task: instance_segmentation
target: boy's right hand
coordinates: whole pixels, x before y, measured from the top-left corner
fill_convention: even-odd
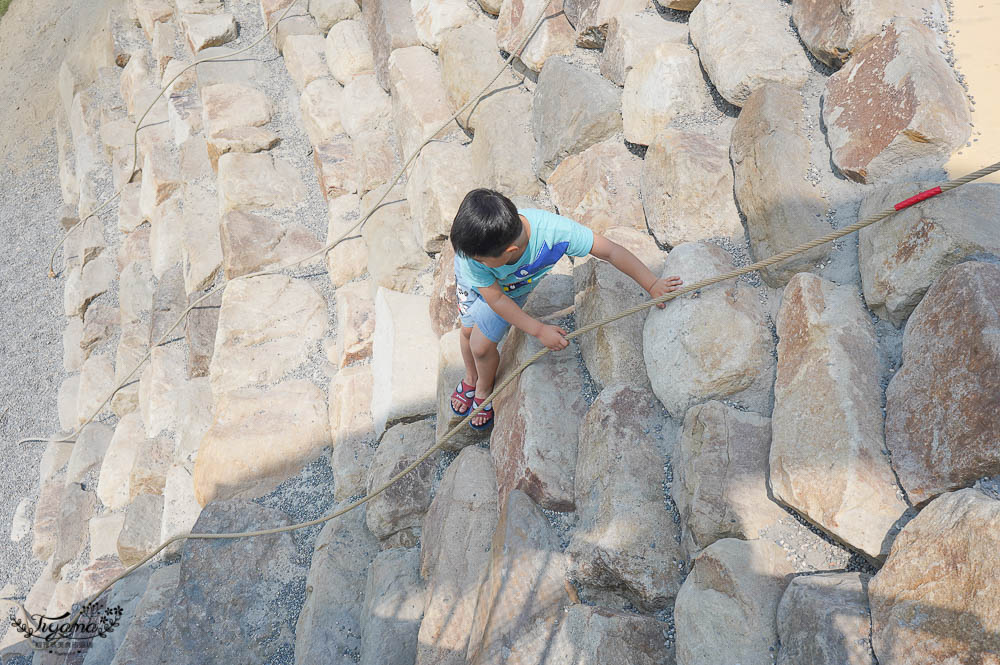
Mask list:
[[[568,333],[558,326],[544,324],[535,336],[540,342],[550,350],[557,351],[566,348],[570,342],[565,337]]]

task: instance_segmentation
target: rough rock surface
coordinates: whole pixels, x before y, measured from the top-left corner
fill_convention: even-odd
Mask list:
[[[1000,609],[995,601],[1000,591],[1000,579],[996,574],[996,554],[1000,549],[1000,501],[972,488],[943,495],[931,502],[898,534],[886,563],[872,580],[868,589],[871,606],[873,647],[880,665],[928,665],[945,662],[992,663],[1000,651]]]
[[[370,531],[383,541],[401,530],[420,526],[431,501],[430,490],[436,460],[436,456],[431,456],[410,473],[366,504],[366,522]],[[372,459],[367,478],[367,493],[371,493],[411,464],[434,444],[434,428],[426,419],[412,423],[399,424],[387,429]]]
[[[564,0],[564,8],[567,18],[574,27],[577,34],[576,45],[585,48],[601,48],[605,45],[610,21],[622,15],[629,16],[648,8],[650,4],[650,0]]]
[[[274,608],[290,586],[301,582],[307,573],[296,559],[293,535],[288,532],[257,537],[225,540],[189,540],[185,544],[180,564],[180,578],[170,604],[165,609],[161,629],[165,637],[161,647],[176,662],[221,661],[266,662],[282,650],[290,650],[293,644],[293,624],[289,611]],[[247,501],[215,501],[203,510],[194,527],[193,532],[236,532],[289,525],[291,521],[284,512]]]
[[[781,642],[776,665],[791,665],[799,663],[811,663],[815,665],[876,665],[871,653],[871,620],[868,602],[867,586],[870,576],[863,573],[829,573],[796,577],[789,584],[778,606],[777,617],[778,634]]]
[[[639,189],[643,161],[632,154],[620,139],[612,137],[589,147],[578,154],[567,156],[547,179],[553,203],[561,214],[588,227],[596,233],[604,234],[608,229],[618,226],[632,227],[646,234],[646,221]]]
[[[618,383],[641,387],[649,386],[642,348],[642,332],[647,310],[605,325],[583,335],[579,339],[581,354],[593,381],[600,388]],[[575,293],[575,320],[579,328],[649,299],[649,294],[632,279],[607,262],[593,258],[576,261],[573,270],[573,289]],[[605,237],[630,251],[655,274],[659,274],[667,255],[658,249],[652,238],[646,233],[627,227],[613,227],[607,231]]]
[[[955,150],[966,142],[971,132],[970,113],[965,95],[928,28],[907,17],[892,21],[879,36],[869,42],[852,56],[850,63],[828,79],[823,101],[823,116],[834,165],[847,177],[860,182],[898,181],[927,169],[941,166]]]
[[[476,604],[476,593],[480,574],[490,560],[488,549],[497,524],[496,480],[488,451],[474,446],[463,450],[447,469],[423,522],[421,537],[421,575],[427,582],[427,602],[420,627],[416,665],[465,665],[465,657]]]
[[[660,244],[671,246],[716,237],[742,240],[743,228],[733,197],[733,175],[726,148],[711,137],[695,132],[664,129],[657,133],[650,144],[643,162],[641,182],[642,202],[649,229]]]
[[[651,309],[646,319],[643,332],[643,354],[653,391],[673,417],[681,418],[689,407],[704,401],[723,398],[739,401],[753,411],[767,413],[771,406],[771,389],[774,373],[773,343],[763,308],[754,290],[742,282],[731,281],[710,287],[693,299],[691,294],[669,302],[663,310]],[[686,243],[675,248],[667,257],[661,276],[677,275],[688,284],[732,270],[731,258],[721,248],[705,243]]]
[[[211,427],[200,445],[194,471],[195,493],[202,507],[214,499],[241,496],[261,496],[320,454],[322,448],[331,444],[326,399],[316,386],[306,380],[290,380],[268,389],[244,388],[215,396],[215,415]]]
[[[504,654],[516,653],[527,662],[538,662],[548,649],[548,641],[562,615],[560,610],[574,601],[575,594],[566,580],[567,558],[561,553],[558,538],[540,509],[521,490],[512,490],[501,507],[501,513],[491,544],[489,562],[478,589],[478,597],[469,639],[467,662],[471,665],[481,665],[508,660]]]
[[[808,273],[800,273],[785,287],[777,323],[778,359],[770,457],[770,483],[775,499],[791,507],[835,537],[875,559],[886,556],[891,539],[888,534],[907,509],[885,452],[878,369],[879,365],[874,329],[851,285],[839,286]]]
[[[457,287],[454,269],[454,250],[450,242],[445,242],[435,262],[434,276],[430,307],[431,320],[434,331],[439,337],[461,325],[457,308]]]
[[[928,288],[952,266],[968,257],[983,253],[1000,256],[1000,236],[996,232],[993,215],[1000,205],[1000,184],[980,184],[972,183],[949,195],[934,198],[894,214],[891,224],[875,224],[859,232],[858,256],[865,301],[876,314],[900,327],[923,297]],[[887,185],[873,192],[864,199],[859,210],[859,218],[867,217],[933,187],[935,183],[922,182]]]
[[[404,294],[379,287],[375,299],[376,322],[373,343],[373,367],[374,382],[371,407],[377,437],[396,422],[434,413],[436,408],[437,367],[439,342],[431,327],[427,297]]]
[[[671,493],[680,514],[683,531],[683,542],[690,556],[721,538],[757,539],[764,529],[788,515],[768,495],[768,454],[771,438],[770,419],[751,412],[742,412],[717,401],[712,401],[690,408],[685,415],[682,433],[678,440],[673,459],[674,481]]]
[[[580,440],[575,477],[575,496],[580,521],[567,548],[577,580],[588,585],[620,589],[640,607],[654,611],[670,605],[680,586],[684,559],[678,545],[678,529],[663,500],[664,468],[663,441],[670,432],[664,433],[666,418],[659,406],[647,394],[629,386],[620,385],[607,388],[600,393],[584,418],[580,428]]]
[[[707,548],[694,560],[692,570],[680,590],[674,610],[674,618],[677,634],[677,661],[686,665],[714,665],[721,662],[738,663],[746,665],[768,665],[773,663],[778,641],[776,621],[776,610],[793,571],[780,548],[772,543],[760,540],[745,541],[728,538],[716,542]]]
[[[361,647],[361,618],[365,599],[366,571],[379,550],[378,539],[365,528],[365,508],[361,507],[326,523],[316,540],[311,566],[306,580],[305,599],[295,627],[295,665],[309,665],[320,662],[335,665],[347,665],[357,662],[354,657]]]
[[[617,87],[599,75],[573,65],[563,56],[548,59],[539,76],[537,86],[533,94],[531,124],[536,141],[534,159],[536,171],[541,179],[546,181],[562,160],[568,156],[579,153],[592,145],[621,131],[621,94]]]
[[[491,22],[479,20],[445,32],[438,52],[443,80],[451,110],[456,111],[465,104],[491,80],[503,63],[497,50],[495,28]],[[477,119],[483,115],[478,102],[458,116],[457,121],[461,126],[475,131]],[[517,84],[517,80],[508,67],[493,85],[494,90]]]
[[[668,41],[686,44],[688,40],[688,30],[686,24],[664,21],[660,16],[650,13],[614,15],[607,24],[607,36],[602,51],[600,66],[601,74],[619,86],[624,86],[627,74],[645,54],[661,42]]]
[[[540,13],[544,10],[546,18],[528,40],[520,55],[520,59],[526,66],[535,71],[540,71],[548,58],[554,55],[568,54],[574,50],[576,36],[575,30],[568,20],[563,9],[563,0],[502,0],[499,12],[496,41],[498,48],[513,53],[528,35]]]
[[[474,174],[482,185],[505,192],[507,196],[533,196],[539,193],[540,187],[532,162],[535,149],[535,140],[530,124],[532,109],[532,95],[521,89],[509,89],[489,95],[478,104],[479,117],[476,121],[476,132],[471,146]]]
[[[811,67],[798,41],[788,27],[787,11],[778,3],[760,3],[753,0],[702,0],[692,12],[689,20],[690,40],[697,50],[703,67],[723,98],[737,106],[742,106],[753,91],[765,83],[774,81],[799,89],[805,84]]]
[[[328,317],[326,303],[316,290],[306,282],[279,275],[266,275],[232,282],[225,289],[222,300],[215,349],[210,369],[210,376],[214,396],[218,397],[229,391],[251,385],[273,383],[305,361],[312,348],[326,331]]]
[[[375,284],[386,289],[404,292],[409,291],[415,284],[421,272],[430,267],[430,260],[417,241],[411,220],[410,209],[402,186],[397,186],[385,198],[382,204],[367,220],[360,231],[367,249],[367,266]],[[361,209],[367,211],[372,209],[384,191],[385,187],[380,187],[366,194],[361,203]]]
[[[361,19],[364,24],[372,50],[375,74],[380,85],[388,92],[390,86],[389,63],[391,51],[421,44],[414,25],[411,3],[398,0],[373,0],[363,3]]]
[[[793,0],[792,5],[792,17],[800,38],[814,56],[827,65],[836,68],[842,66],[857,49],[879,34],[882,24],[897,16],[910,18],[919,21],[928,13],[941,18],[945,10],[937,0],[846,0],[832,4],[821,0]]]
[[[329,413],[333,447],[331,466],[335,482],[334,499],[342,502],[352,496],[364,493],[368,470],[374,451],[375,434],[370,410],[372,379],[370,364],[341,369],[331,382],[329,392],[330,396]]]
[[[418,634],[426,598],[426,591],[419,575],[420,549],[415,547],[406,548],[394,547],[379,553],[369,566],[361,624],[362,641],[360,665],[412,665],[415,661],[418,644]]]
[[[495,417],[490,447],[496,471],[501,506],[513,489],[520,489],[545,509],[561,511],[574,510],[573,470],[576,466],[578,440],[577,427],[587,407],[581,395],[582,379],[576,359],[565,351],[548,354],[525,370],[494,402]],[[498,376],[503,377],[519,365],[542,346],[537,340],[512,327],[504,341]]]
[[[1000,474],[1000,452],[995,444],[1000,438],[1000,414],[995,407],[1000,390],[1000,350],[995,335],[1000,326],[1000,266],[981,262],[966,262],[949,269],[931,288],[908,320],[903,339],[902,368],[895,374],[886,392],[886,444],[892,453],[893,467],[912,504],[922,504],[940,493],[972,485],[977,479]]]
[[[805,178],[810,167],[810,144],[805,135],[802,94],[791,87],[777,83],[765,83],[749,96],[732,131],[730,151],[735,179],[735,197],[745,215],[751,254],[755,262],[797,246],[831,231],[825,219],[828,207],[817,190]],[[772,287],[782,287],[796,273],[808,270],[824,260],[831,250],[831,244],[826,244],[760,271],[763,278]]]
[[[676,117],[682,114],[697,114],[712,108],[712,100],[703,78],[697,54],[688,45],[674,42],[661,42],[644,55],[626,75],[622,97],[622,110],[624,137],[630,142],[650,146],[659,130],[666,126]]]

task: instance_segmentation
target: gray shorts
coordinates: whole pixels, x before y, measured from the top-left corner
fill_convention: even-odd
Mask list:
[[[475,288],[464,283],[461,280],[456,261],[456,287],[459,313],[462,326],[466,328],[476,326],[486,338],[495,343],[499,343],[511,325],[492,309],[482,298]],[[522,308],[529,294],[525,294],[513,299],[518,306]]]

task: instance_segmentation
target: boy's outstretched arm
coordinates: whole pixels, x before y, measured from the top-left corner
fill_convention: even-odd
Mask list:
[[[676,276],[664,278],[659,278],[651,271],[632,253],[627,249],[595,233],[593,245],[590,254],[595,257],[609,262],[622,272],[630,277],[649,293],[651,297],[655,298],[674,291],[682,285],[682,280]],[[661,303],[656,306],[661,309],[665,307],[665,303]]]
[[[492,310],[512,325],[537,338],[545,346],[551,350],[560,350],[567,347],[569,343],[564,336],[568,333],[560,327],[543,323],[527,314],[508,296],[503,291],[499,283],[495,282],[491,286],[478,289],[480,294]]]

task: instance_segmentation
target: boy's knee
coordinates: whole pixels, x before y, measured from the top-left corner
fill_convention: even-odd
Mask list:
[[[466,338],[466,339],[470,339],[473,331],[473,327],[471,326],[469,327],[462,327],[460,328],[462,336]]]
[[[479,358],[484,358],[489,356],[496,352],[498,345],[490,340],[477,330],[476,332],[471,335],[470,345],[473,355]]]

